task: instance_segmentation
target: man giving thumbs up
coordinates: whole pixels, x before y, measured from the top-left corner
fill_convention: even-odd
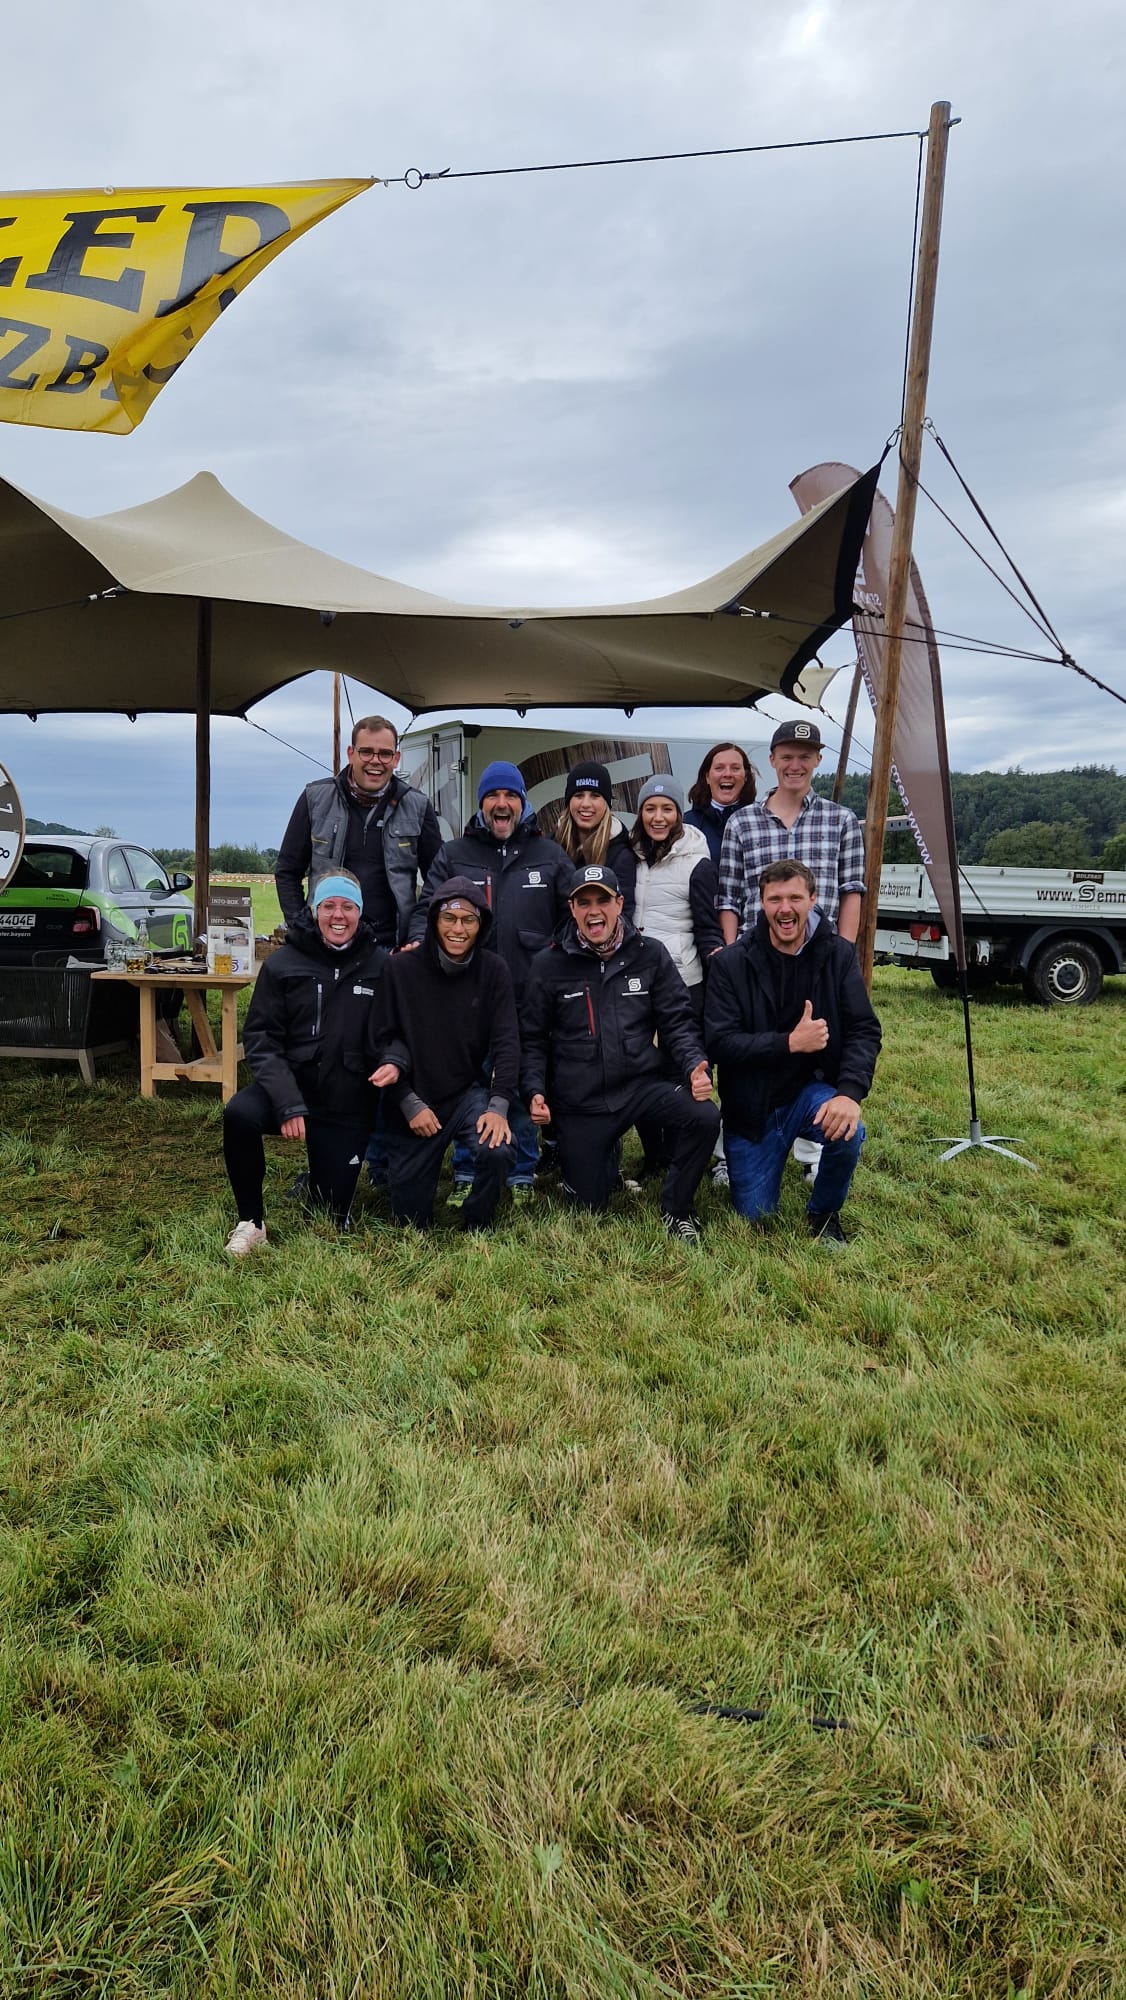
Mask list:
[[[737,1211],[756,1225],[777,1210],[783,1169],[789,1148],[798,1135],[823,1143],[823,1154],[806,1213],[810,1232],[827,1248],[841,1248],[846,1242],[840,1218],[865,1135],[859,1105],[870,1089],[882,1035],[859,971],[853,946],[818,919],[815,876],[802,862],[782,858],[765,868],[758,879],[762,907],[754,928],[712,960],[705,1009],[705,1043],[717,1070],[732,1197]]]

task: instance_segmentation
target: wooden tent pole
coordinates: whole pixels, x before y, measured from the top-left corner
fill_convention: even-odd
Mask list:
[[[196,685],[196,785],[194,889],[195,937],[206,937],[210,856],[210,805],[211,783],[210,748],[212,605],[210,600],[199,599],[197,609]]]
[[[849,696],[837,769],[832,797],[838,804],[841,800],[851,748],[857,703],[863,676],[862,665],[858,658],[854,671]]]
[[[889,563],[888,595],[884,611],[885,645],[865,827],[867,894],[863,900],[856,950],[865,982],[871,984],[883,844],[901,666],[901,661],[932,337],[945,174],[951,106],[948,102],[937,102],[931,107],[917,277],[899,455],[899,476]]]
[[[341,676],[338,670],[333,677],[333,745],[332,768],[334,776],[339,772],[341,761]]]

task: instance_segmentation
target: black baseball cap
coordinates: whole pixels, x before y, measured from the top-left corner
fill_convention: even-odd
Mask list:
[[[608,867],[596,864],[590,864],[579,868],[572,878],[567,891],[569,901],[585,887],[592,886],[599,888],[609,897],[615,897],[621,894],[620,888],[616,874]]]
[[[817,724],[803,719],[784,720],[773,733],[770,744],[771,751],[783,744],[793,743],[820,751],[822,747],[820,731]]]

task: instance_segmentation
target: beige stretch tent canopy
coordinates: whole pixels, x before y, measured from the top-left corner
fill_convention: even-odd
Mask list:
[[[816,699],[819,680],[797,684],[821,643],[851,615],[854,578],[877,476],[874,469],[791,524],[767,543],[698,585],[649,602],[552,610],[464,606],[378,576],[309,547],[244,508],[207,472],[148,504],[93,519],[67,514],[0,480],[0,712],[95,711],[197,713],[196,905],[206,880],[209,804],[208,716],[241,714],[269,692],[314,669],[339,670],[417,713],[442,708],[749,703],[770,690]]]

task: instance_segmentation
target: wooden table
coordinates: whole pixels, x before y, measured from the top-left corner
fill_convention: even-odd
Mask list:
[[[244,1054],[237,1027],[237,994],[253,982],[253,975],[225,975],[162,965],[159,970],[136,973],[115,969],[96,972],[91,976],[97,981],[114,981],[134,986],[140,994],[140,1090],[143,1097],[154,1097],[156,1082],[179,1080],[197,1083],[220,1083],[223,1103],[228,1102],[237,1089],[237,1067]],[[196,1059],[173,1062],[156,1060],[156,1004],[158,995],[172,988],[182,989],[201,1053]],[[213,989],[221,993],[220,1042],[216,1045],[206,1007],[206,994]]]

